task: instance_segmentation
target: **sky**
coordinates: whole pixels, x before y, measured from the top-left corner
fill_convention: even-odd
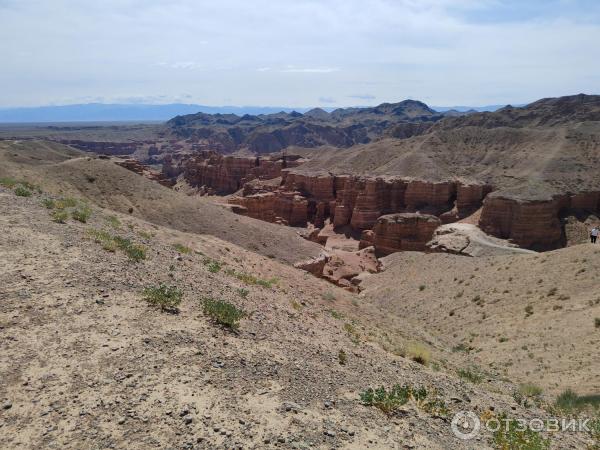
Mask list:
[[[581,93],[600,94],[600,0],[165,0],[0,0],[0,107],[55,105],[97,102],[162,104],[177,102],[209,105],[312,106],[340,107],[357,105],[366,106],[412,98],[437,106],[463,105],[522,104],[541,98]]]

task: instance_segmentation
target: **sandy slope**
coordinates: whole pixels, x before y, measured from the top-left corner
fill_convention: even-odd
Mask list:
[[[259,221],[234,214],[209,200],[197,197],[190,197],[167,188],[116,165],[112,161],[100,159],[59,144],[28,141],[20,143],[0,142],[0,176],[10,175],[38,184],[46,191],[85,198],[100,206],[127,213],[154,223],[183,231],[213,235],[264,255],[291,263],[320,254],[320,246],[299,237],[293,229]]]
[[[521,382],[535,382],[553,394],[570,387],[582,394],[600,392],[600,330],[595,326],[594,317],[600,317],[599,267],[600,263],[600,245],[584,244],[542,254],[520,254],[475,258],[443,254],[397,253],[384,258],[386,272],[369,277],[362,285],[367,289],[361,294],[368,302],[426,328],[450,347],[465,349],[484,366],[498,370],[511,379]]]

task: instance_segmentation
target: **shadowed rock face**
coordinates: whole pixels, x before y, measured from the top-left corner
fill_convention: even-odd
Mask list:
[[[441,224],[440,219],[435,216],[431,215],[416,213],[399,213],[395,214],[385,215],[378,218],[372,232],[363,233],[363,239],[361,239],[361,248],[370,240],[379,255],[387,255],[399,251],[427,251],[426,245],[432,237],[434,232]]]
[[[280,176],[283,168],[296,166],[300,163],[293,158],[280,156],[264,157],[247,157],[225,156],[213,151],[202,151],[192,155],[174,156],[166,155],[163,164],[163,173],[170,178],[175,178],[182,175],[189,185],[200,188],[204,186],[209,193],[229,194],[238,190],[246,183],[255,179],[272,179]]]

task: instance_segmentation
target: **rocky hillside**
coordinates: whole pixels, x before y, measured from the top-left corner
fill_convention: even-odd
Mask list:
[[[457,439],[449,424],[456,411],[468,410],[488,419],[506,414],[510,419],[546,417],[555,398],[520,388],[505,378],[503,368],[479,367],[476,353],[454,352],[432,330],[406,320],[403,314],[336,287],[295,268],[232,243],[224,231],[242,221],[247,228],[255,221],[230,215],[220,216],[224,229],[204,230],[212,236],[183,231],[177,216],[170,227],[140,205],[169,191],[149,190],[141,198],[118,181],[123,169],[115,165],[112,183],[98,183],[109,172],[95,164],[96,180],[89,179],[87,158],[68,158],[54,145],[44,150],[52,160],[42,160],[27,147],[17,146],[3,155],[2,169],[27,178],[18,180],[0,172],[0,342],[0,440],[6,448],[231,448],[409,448],[440,449],[497,448],[516,439],[534,440],[545,448],[583,448],[594,441],[590,433],[521,434],[513,428],[495,433],[484,430],[472,441]],[[384,283],[395,292],[411,291],[413,282],[396,275]],[[257,221],[257,228],[248,228],[257,243],[275,228]],[[128,184],[142,191],[146,178],[128,171]],[[194,217],[214,214],[203,202]],[[368,389],[385,387],[384,398]],[[134,213],[122,209],[123,204],[134,205]],[[598,360],[590,353],[589,363]]]
[[[347,147],[359,143],[367,143],[382,136],[386,133],[411,135],[424,130],[433,122],[444,116],[418,101],[406,100],[399,103],[385,103],[373,108],[352,108],[338,109],[330,113],[320,109],[313,109],[304,114],[293,112],[254,116],[250,115],[218,114],[212,115],[201,113],[176,117],[167,123],[170,133],[178,139],[184,139],[199,143],[206,147],[227,153],[242,149],[259,154],[279,151],[291,146],[314,148],[326,145],[338,147]],[[426,126],[409,125],[426,123]]]

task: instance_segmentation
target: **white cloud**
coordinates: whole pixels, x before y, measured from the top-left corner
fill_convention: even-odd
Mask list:
[[[595,57],[600,36],[599,5],[589,1],[535,0],[524,2],[513,0],[335,0],[221,0],[217,2],[150,0],[105,0],[97,3],[78,0],[0,0],[0,52],[2,58],[0,106],[46,104],[68,98],[150,98],[158,93],[172,99],[179,98],[182,88],[192,96],[191,100],[205,104],[231,103],[294,106],[311,106],[318,98],[335,98],[345,105],[416,98],[438,105],[449,104],[523,103],[544,96],[596,91],[600,60]],[[366,91],[371,98],[359,97]]]

